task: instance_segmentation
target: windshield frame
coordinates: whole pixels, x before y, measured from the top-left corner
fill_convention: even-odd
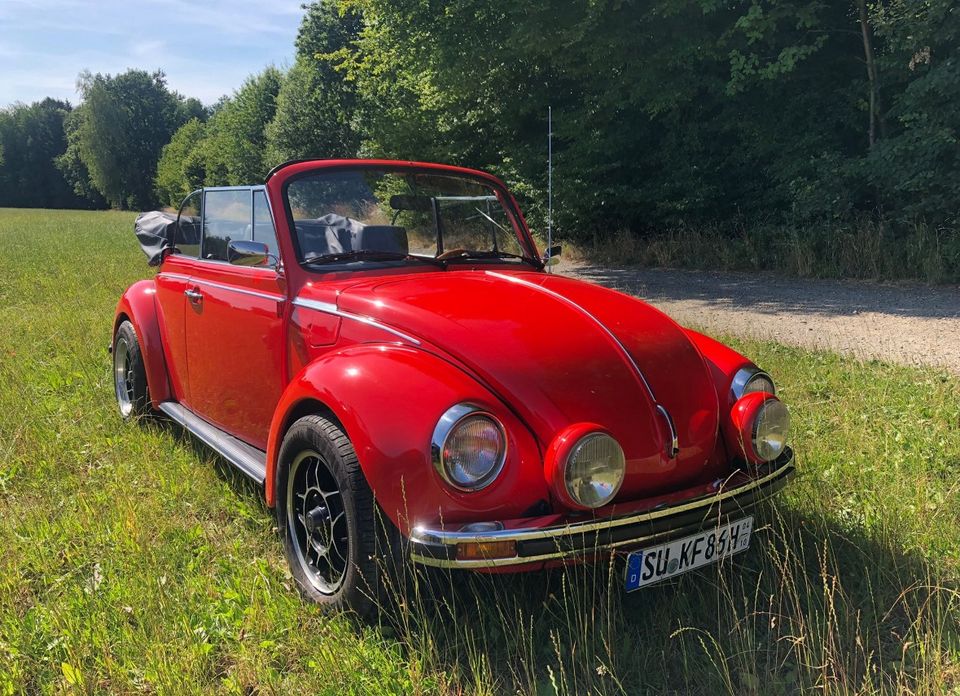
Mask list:
[[[314,176],[353,170],[377,170],[385,173],[402,172],[422,172],[473,180],[492,189],[507,214],[524,256],[520,258],[476,257],[453,258],[441,260],[444,265],[455,264],[526,264],[539,271],[545,268],[536,246],[514,199],[505,185],[493,176],[481,171],[427,163],[407,163],[378,160],[349,160],[327,165],[317,160],[317,166],[296,173],[282,181],[281,194],[288,232],[298,265],[309,273],[367,270],[374,268],[399,267],[410,263],[438,265],[436,257],[417,254],[411,254],[403,259],[378,260],[372,259],[349,260],[318,265],[314,262],[304,261],[289,199],[289,187],[297,181]]]

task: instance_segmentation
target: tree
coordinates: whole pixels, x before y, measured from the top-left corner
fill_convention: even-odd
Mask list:
[[[276,114],[267,129],[269,159],[275,164],[291,159],[349,157],[356,156],[359,146],[359,136],[353,124],[356,107],[356,91],[342,70],[337,70],[335,60],[358,36],[361,24],[359,15],[351,10],[341,14],[334,1],[324,0],[305,7],[307,11],[298,33],[296,62],[286,76],[278,96]]]
[[[272,166],[267,156],[267,126],[275,116],[277,99],[283,80],[283,74],[274,67],[268,67],[259,74],[249,77],[230,99],[224,100],[209,121],[206,140],[200,145],[203,149],[204,166],[207,184],[245,185],[262,180]]]
[[[157,168],[156,187],[157,196],[161,204],[177,207],[190,192],[205,185],[207,181],[206,165],[201,146],[206,135],[205,123],[194,117],[175,132],[169,144],[164,146]]]
[[[111,206],[118,208],[144,208],[154,202],[153,187],[158,159],[163,146],[196,106],[196,101],[185,102],[183,98],[167,89],[163,73],[158,71],[151,74],[141,70],[131,70],[116,76],[84,73],[77,83],[83,99],[71,128],[67,151],[60,161],[61,168],[73,181],[75,189],[82,190],[87,186],[82,180],[85,175],[89,177],[89,186],[100,193]]]
[[[64,124],[72,109],[69,103],[48,98],[30,105],[16,104],[0,112],[0,152],[4,153],[0,166],[0,206],[64,208],[83,205],[53,161],[67,148]]]

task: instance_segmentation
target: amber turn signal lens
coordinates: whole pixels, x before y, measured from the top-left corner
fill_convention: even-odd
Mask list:
[[[500,558],[514,558],[517,554],[516,541],[511,540],[509,541],[495,541],[460,543],[457,544],[457,560],[484,560]]]

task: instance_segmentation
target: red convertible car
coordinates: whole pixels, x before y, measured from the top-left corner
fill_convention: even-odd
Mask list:
[[[305,597],[330,606],[370,613],[382,597],[388,558],[403,554],[418,564],[489,572],[524,571],[623,554],[627,591],[664,580],[747,549],[753,527],[751,508],[783,486],[795,469],[786,439],[790,418],[769,376],[736,351],[681,326],[643,301],[588,283],[545,272],[558,251],[540,256],[516,202],[501,182],[486,173],[436,164],[372,160],[314,161],[281,164],[258,186],[202,189],[186,198],[177,217],[140,220],[137,233],[158,273],[129,287],[117,306],[112,345],[116,398],[125,419],[160,410],[263,487],[267,504],[274,508],[291,571]]]

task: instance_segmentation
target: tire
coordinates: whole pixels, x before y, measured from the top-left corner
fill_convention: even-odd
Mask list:
[[[352,443],[337,424],[319,415],[310,415],[297,420],[287,432],[281,446],[278,460],[276,517],[290,571],[300,592],[305,598],[332,612],[352,611],[363,620],[372,621],[388,603],[388,576],[395,567],[398,532],[381,514],[361,469]]]
[[[134,328],[129,320],[123,320],[114,335],[112,348],[115,394],[121,416],[128,420],[146,415],[150,409],[150,399],[142,354]]]

